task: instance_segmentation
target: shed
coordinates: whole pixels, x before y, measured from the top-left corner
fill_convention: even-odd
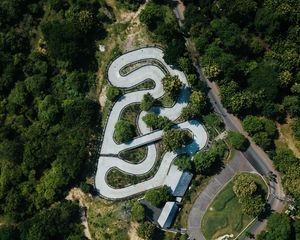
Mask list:
[[[166,202],[158,219],[158,224],[163,228],[170,228],[173,221],[176,215],[178,209],[178,205],[174,202]]]
[[[193,177],[193,174],[188,171],[181,171],[174,165],[173,164],[170,168],[170,169],[165,181],[165,184],[170,187],[172,191],[172,195],[176,197],[183,197],[185,193],[188,188],[191,181]]]

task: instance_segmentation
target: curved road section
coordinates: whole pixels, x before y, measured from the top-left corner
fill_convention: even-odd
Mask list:
[[[189,88],[187,80],[183,73],[168,66],[163,59],[163,50],[153,47],[148,47],[126,53],[113,61],[109,67],[108,72],[108,79],[112,86],[127,89],[132,88],[146,80],[151,79],[156,83],[153,89],[131,92],[124,95],[114,104],[106,123],[103,139],[95,180],[95,186],[101,196],[110,199],[122,199],[159,186],[167,184],[166,177],[174,159],[179,154],[187,153],[192,154],[205,147],[208,137],[204,127],[197,121],[188,121],[175,125],[174,128],[180,128],[189,130],[193,135],[193,141],[188,145],[174,152],[168,152],[164,155],[158,170],[154,176],[150,179],[131,186],[116,189],[108,184],[106,178],[107,174],[111,169],[115,168],[125,173],[133,175],[141,175],[150,171],[153,167],[157,159],[157,151],[154,143],[162,138],[163,130],[151,131],[141,119],[147,113],[142,111],[138,118],[137,124],[140,132],[140,136],[127,143],[117,144],[113,137],[115,125],[124,109],[131,104],[141,102],[145,93],[149,93],[156,99],[164,95],[162,80],[166,72],[171,75],[178,75],[179,78],[183,85],[176,103],[171,108],[155,107],[149,110],[163,116],[165,116],[174,121],[180,116],[182,110],[187,104],[189,96]],[[136,148],[145,145],[148,149],[146,158],[140,164],[133,164],[116,157],[121,151]],[[123,69],[138,62],[144,62],[149,60],[147,64],[137,68],[125,75],[121,73]],[[160,64],[153,64],[153,59]]]

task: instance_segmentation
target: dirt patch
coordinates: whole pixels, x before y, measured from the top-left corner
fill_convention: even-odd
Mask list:
[[[104,107],[107,99],[106,95],[107,87],[108,86],[104,86],[102,89],[102,90],[99,95],[99,102],[101,107]]]
[[[288,118],[286,123],[284,124],[277,124],[276,123],[279,134],[279,137],[277,141],[276,139],[276,146],[279,147],[283,147],[285,146],[292,150],[294,154],[297,158],[300,158],[300,150],[295,146],[296,139],[294,138],[292,128],[291,130],[292,119]]]
[[[81,222],[84,227],[84,233],[86,238],[91,240],[92,239],[91,234],[89,230],[88,222],[87,221],[86,208],[88,208],[87,200],[88,196],[84,195],[86,194],[82,192],[81,189],[77,188],[72,188],[65,199],[71,201],[79,200],[79,205],[81,208]]]
[[[130,240],[143,240],[142,238],[138,237],[137,232],[137,228],[139,224],[137,223],[131,223],[129,228],[128,235]]]

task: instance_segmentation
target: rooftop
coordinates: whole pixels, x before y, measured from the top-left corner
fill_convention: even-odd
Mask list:
[[[158,224],[163,228],[168,228],[170,227],[172,223],[174,218],[175,218],[178,208],[177,204],[174,202],[166,202],[165,206],[164,206],[160,215],[158,219]]]
[[[179,197],[185,196],[184,195],[189,185],[191,180],[192,180],[193,174],[187,171],[181,171],[174,165],[172,165],[169,171],[165,181],[165,184],[171,188],[173,197],[174,196]]]

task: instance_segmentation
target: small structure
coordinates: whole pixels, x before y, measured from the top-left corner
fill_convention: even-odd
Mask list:
[[[172,195],[176,197],[183,197],[192,179],[193,175],[193,174],[187,171],[182,172],[174,165],[172,165],[166,178],[165,183],[168,187],[169,186],[172,191]]]
[[[158,219],[158,224],[163,228],[167,228],[171,227],[171,225],[176,215],[178,209],[178,205],[174,202],[166,202]]]
[[[105,52],[105,46],[100,44],[99,45],[99,51],[101,52]]]

